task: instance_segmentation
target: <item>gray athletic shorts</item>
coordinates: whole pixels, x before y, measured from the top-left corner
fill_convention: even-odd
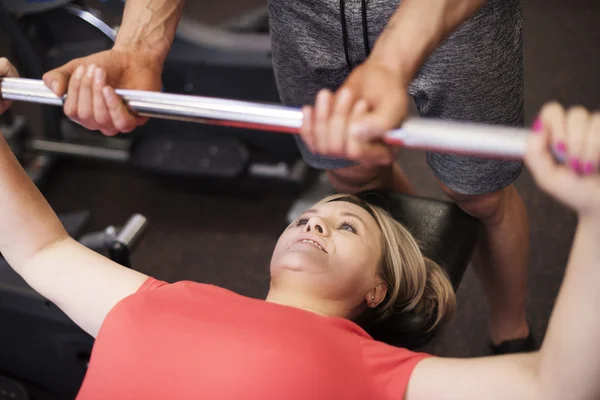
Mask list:
[[[474,17],[462,25],[434,52],[421,69],[409,89],[421,116],[441,119],[480,122],[513,126],[522,126],[524,122],[523,105],[522,14],[521,0],[490,0]],[[313,104],[318,91],[324,87],[335,91],[344,81],[352,68],[366,60],[363,26],[361,0],[345,0],[347,59],[344,44],[339,0],[270,0],[269,7],[275,74],[282,103],[292,106]],[[428,165],[445,185],[458,192],[466,194],[490,193],[509,185],[520,175],[523,166],[522,162],[490,160],[473,157],[429,152],[427,156]],[[369,45],[371,50],[376,40],[399,5],[399,0],[366,0],[366,11]],[[347,160],[327,158],[311,153],[298,137],[298,143],[304,159],[311,166],[320,169],[336,169],[354,165]]]

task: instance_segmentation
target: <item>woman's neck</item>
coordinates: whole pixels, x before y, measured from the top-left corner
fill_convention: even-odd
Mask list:
[[[271,303],[283,305],[300,309],[323,316],[346,318],[346,319],[350,318],[353,312],[346,309],[337,301],[327,300],[289,291],[277,290],[271,288],[265,300]]]

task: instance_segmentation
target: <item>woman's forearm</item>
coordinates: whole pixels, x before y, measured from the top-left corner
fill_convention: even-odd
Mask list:
[[[422,65],[433,51],[461,24],[471,18],[480,7],[484,4],[486,0],[403,0],[376,43],[370,58],[383,63],[399,71],[407,85],[411,82]]]
[[[45,199],[23,169],[0,132],[0,251],[4,257],[15,270],[20,273],[19,268],[40,250],[68,236],[59,219]]]
[[[543,399],[598,399],[600,395],[600,353],[598,349],[598,340],[600,333],[600,217],[584,217],[579,222],[563,283],[551,317],[547,333],[540,352],[540,379]]]
[[[181,0],[127,0],[121,24],[116,40],[114,48],[143,53],[151,58],[162,66],[174,39],[185,1]]]

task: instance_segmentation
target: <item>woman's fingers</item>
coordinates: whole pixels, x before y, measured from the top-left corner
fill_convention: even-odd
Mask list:
[[[589,114],[585,108],[577,106],[569,110],[566,119],[567,145],[568,163],[572,170],[578,173],[583,173],[583,159],[588,132],[589,122]]]
[[[593,113],[589,119],[587,136],[585,140],[584,150],[581,157],[582,167],[582,173],[585,175],[590,175],[598,172],[598,168],[600,163],[600,112]]]

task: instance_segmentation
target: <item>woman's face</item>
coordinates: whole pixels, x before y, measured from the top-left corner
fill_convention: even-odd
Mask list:
[[[317,301],[327,301],[332,302],[349,313],[365,303],[373,302],[372,297],[376,295],[378,303],[385,295],[385,289],[380,286],[384,283],[378,276],[378,265],[381,253],[381,232],[374,218],[361,207],[345,201],[335,201],[315,206],[308,210],[286,229],[280,237],[275,248],[271,262],[271,289],[291,291],[302,296],[308,296]],[[379,293],[383,289],[383,296]]]

